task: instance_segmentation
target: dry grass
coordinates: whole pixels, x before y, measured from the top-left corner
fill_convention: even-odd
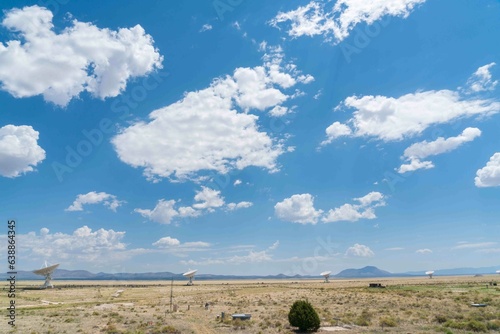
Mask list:
[[[15,333],[188,333],[295,333],[288,325],[287,315],[290,307],[296,299],[308,299],[316,309],[324,326],[344,326],[350,329],[344,333],[464,333],[481,332],[498,333],[500,329],[500,287],[487,284],[499,278],[492,276],[477,277],[455,277],[417,278],[354,280],[334,280],[327,284],[319,281],[291,281],[285,280],[267,281],[197,281],[195,286],[185,286],[183,281],[174,283],[174,304],[178,305],[178,312],[169,312],[170,282],[55,281],[56,289],[18,291],[16,298],[17,312]],[[229,316],[234,313],[252,313],[251,321],[232,321]],[[7,333],[12,330],[3,316],[0,333]],[[9,305],[4,283],[0,301],[0,305]],[[382,283],[386,288],[367,288],[370,282]],[[470,303],[487,303],[488,307],[480,308],[470,307]],[[17,288],[39,283],[20,281]],[[224,322],[216,318],[222,312],[228,315]],[[209,309],[205,309],[204,303],[210,303]]]

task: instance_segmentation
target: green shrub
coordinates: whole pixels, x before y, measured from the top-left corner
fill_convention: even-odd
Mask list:
[[[320,321],[319,317],[317,313],[311,304],[307,301],[297,300],[299,301],[295,301],[290,310],[288,316],[289,322],[291,326],[298,327],[302,331],[310,330],[317,331],[320,326]]]
[[[484,323],[474,320],[473,320],[458,322],[448,320],[444,325],[444,326],[457,329],[463,329],[472,331],[477,332],[488,332],[488,327]]]
[[[500,328],[500,320],[492,320],[487,323],[487,326],[489,330],[499,330]]]
[[[466,328],[467,330],[471,330],[477,332],[488,332],[488,328],[487,327],[484,323],[474,320],[471,320],[466,323]]]

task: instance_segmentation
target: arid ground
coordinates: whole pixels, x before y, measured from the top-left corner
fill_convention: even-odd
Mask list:
[[[195,286],[186,286],[184,281],[174,281],[172,288],[173,298],[170,305],[171,281],[62,281],[54,280],[55,288],[46,290],[22,289],[41,285],[41,281],[17,281],[16,304],[15,329],[8,325],[9,318],[3,316],[0,325],[0,333],[162,333],[296,333],[295,329],[289,326],[287,315],[294,300],[307,299],[316,309],[321,320],[321,334],[336,330],[346,333],[447,333],[500,332],[500,276],[455,277],[331,280],[329,284],[316,280],[301,281],[283,280],[195,281]],[[3,283],[0,301],[4,315],[10,299],[7,295],[7,284]],[[239,321],[230,319],[233,313],[251,313],[251,320]],[[369,283],[380,283],[386,288],[369,288]],[[484,307],[473,307],[472,303],[488,305]],[[220,316],[223,311],[226,315],[223,321]]]

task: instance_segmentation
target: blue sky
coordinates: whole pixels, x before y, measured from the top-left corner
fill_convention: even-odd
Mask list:
[[[268,2],[262,1],[184,1],[176,4],[160,1],[132,2],[118,6],[112,1],[52,1],[3,1],[0,34],[0,218],[17,220],[18,269],[36,269],[46,262],[61,263],[61,268],[111,272],[184,271],[197,268],[200,273],[317,275],[322,271],[374,265],[393,272],[500,265],[500,218],[499,67],[500,2],[491,0],[476,2],[465,1],[401,0],[362,2],[353,0]]]

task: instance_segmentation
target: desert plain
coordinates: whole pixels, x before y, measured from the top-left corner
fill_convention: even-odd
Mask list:
[[[328,284],[319,280],[271,280],[195,281],[194,286],[187,286],[185,281],[93,281],[69,281],[53,280],[54,288],[43,290],[34,289],[43,281],[17,281],[15,302],[16,308],[15,328],[8,324],[8,284],[3,283],[0,299],[4,315],[0,324],[0,333],[44,334],[49,333],[200,333],[299,333],[297,329],[289,325],[287,316],[292,303],[297,300],[308,300],[315,308],[321,320],[320,333],[474,333],[479,332],[500,333],[500,276],[486,275],[481,277],[465,276],[428,278],[424,277],[365,279],[331,279]],[[231,315],[238,313],[251,314],[251,320],[233,320]],[[380,283],[384,288],[370,288],[369,283]],[[485,304],[478,307],[471,304]]]

